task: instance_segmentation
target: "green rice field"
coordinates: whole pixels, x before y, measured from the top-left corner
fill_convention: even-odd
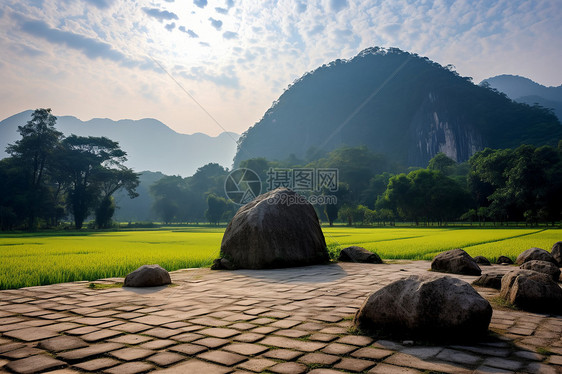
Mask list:
[[[170,271],[184,268],[209,266],[218,255],[224,228],[185,227],[187,228],[132,231],[71,233],[0,234],[0,289],[7,289],[64,282],[123,276],[142,265],[157,263]],[[384,259],[418,259],[431,260],[438,252],[461,247],[473,256],[482,255],[493,261],[502,254],[515,259],[519,253],[533,246],[549,250],[554,243],[562,239],[562,229],[539,229],[517,228],[510,229],[476,228],[374,228],[324,227],[324,232],[330,253],[335,256],[341,248],[352,245],[359,245],[376,252]]]

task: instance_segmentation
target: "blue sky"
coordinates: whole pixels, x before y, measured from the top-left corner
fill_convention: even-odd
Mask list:
[[[51,107],[56,115],[73,115],[85,120],[95,117],[138,119],[148,117],[159,119],[178,132],[188,133],[201,132],[216,135],[224,130],[241,133],[256,122],[290,83],[305,73],[338,58],[351,58],[362,50],[372,46],[395,47],[427,57],[443,65],[453,64],[460,75],[473,77],[475,82],[499,74],[515,74],[528,77],[544,85],[562,85],[562,0],[522,1],[513,0],[497,1],[380,0],[376,1],[328,0],[287,0],[269,1],[247,0],[0,0],[0,120],[28,108]],[[174,78],[221,124],[221,128],[179,88]]]

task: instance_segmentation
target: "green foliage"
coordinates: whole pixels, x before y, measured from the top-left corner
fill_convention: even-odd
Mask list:
[[[477,153],[470,159],[471,170],[468,181],[468,185],[480,206],[486,207],[489,218],[500,222],[524,220],[532,224],[540,222],[553,222],[559,220],[562,213],[562,154],[559,149],[548,146],[537,147],[525,145],[514,149],[495,150],[487,149]]]
[[[207,196],[207,200],[208,208],[205,213],[205,215],[208,221],[213,224],[218,225],[223,217],[227,210],[228,205],[227,200],[212,193]]]
[[[51,109],[38,109],[32,113],[32,119],[25,125],[18,128],[22,138],[12,145],[8,145],[7,152],[12,156],[0,162],[0,175],[2,179],[0,186],[0,228],[4,230],[16,227],[23,227],[33,230],[41,224],[45,226],[57,226],[60,220],[66,215],[65,208],[73,214],[76,228],[81,228],[90,213],[98,210],[100,226],[106,227],[110,224],[114,209],[110,203],[112,194],[121,189],[126,189],[131,199],[137,196],[135,189],[138,185],[138,175],[123,165],[126,160],[126,154],[116,142],[104,137],[81,137],[74,135],[64,138],[61,132],[55,130],[56,118],[51,113]]]

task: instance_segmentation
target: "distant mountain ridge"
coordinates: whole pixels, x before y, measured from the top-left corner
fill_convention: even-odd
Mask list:
[[[240,135],[233,133],[222,133],[215,138],[201,133],[195,133],[191,135],[177,133],[158,120],[153,119],[127,120],[94,119],[87,121],[82,121],[72,116],[58,116],[54,113],[57,118],[56,128],[67,136],[71,134],[82,136],[104,136],[118,142],[123,150],[127,152],[128,156],[127,166],[132,168],[136,171],[148,170],[173,175],[190,176],[200,167],[210,162],[214,162],[226,167],[231,168],[232,159],[236,151],[236,141]],[[28,110],[10,117],[0,122],[0,158],[7,157],[5,150],[7,145],[13,143],[20,138],[17,127],[26,123],[31,117],[32,110]]]
[[[525,143],[538,145],[547,144],[555,145],[562,136],[562,127],[556,116],[543,109],[514,102],[494,90],[473,84],[470,78],[461,77],[449,67],[444,67],[426,58],[394,48],[387,49],[376,47],[365,50],[350,60],[336,60],[302,76],[287,89],[256,124],[246,131],[240,138],[234,166],[246,158],[263,157],[273,160],[283,160],[292,155],[305,160],[316,150],[328,151],[343,145],[352,146],[365,145],[370,149],[404,165],[425,167],[432,157],[441,152],[458,161],[466,161],[471,155],[485,147],[510,148]]]
[[[562,123],[562,85],[554,87],[552,86],[548,87],[535,82],[530,79],[521,76],[504,74],[483,80],[480,84],[487,84],[491,87],[506,94],[509,98],[515,101],[531,105],[538,104],[546,108],[552,109]]]

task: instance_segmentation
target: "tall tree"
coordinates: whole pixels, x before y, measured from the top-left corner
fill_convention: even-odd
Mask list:
[[[51,114],[51,109],[37,109],[32,114],[32,118],[26,125],[18,127],[18,131],[23,138],[8,146],[6,150],[19,164],[21,171],[25,175],[26,183],[23,187],[25,192],[26,208],[26,215],[28,222],[28,227],[33,230],[37,225],[37,217],[39,213],[51,199],[49,195],[49,189],[45,183],[46,175],[53,153],[57,148],[62,138],[62,133],[55,129],[56,117]]]
[[[138,175],[127,169],[122,165],[126,160],[126,153],[119,147],[118,143],[105,137],[84,137],[72,135],[62,141],[64,156],[61,160],[60,166],[65,174],[69,176],[68,191],[70,209],[74,217],[75,227],[80,230],[84,221],[96,206],[102,194],[104,186],[106,189],[105,193],[114,193],[117,189],[129,187],[133,191],[138,183]],[[110,182],[103,177],[116,177]],[[115,168],[121,172],[108,171]]]

